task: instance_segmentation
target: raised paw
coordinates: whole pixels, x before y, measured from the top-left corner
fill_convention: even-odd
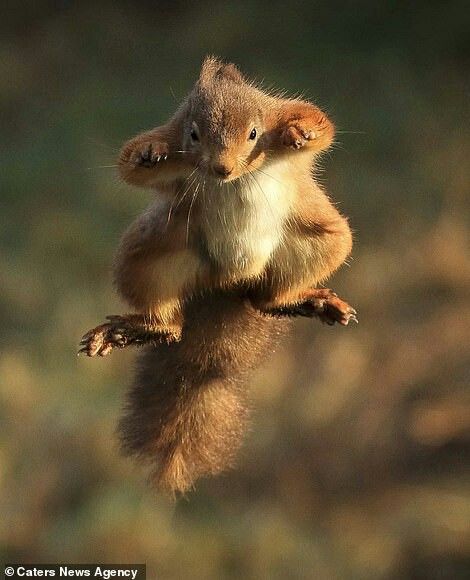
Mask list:
[[[316,139],[317,135],[314,129],[303,125],[303,123],[299,121],[292,122],[283,130],[281,138],[283,145],[292,149],[297,150],[303,147],[308,142]]]
[[[88,332],[81,338],[79,354],[83,353],[90,357],[97,356],[106,356],[115,348],[123,348],[133,342],[129,324],[125,318],[117,316],[108,317],[109,322],[98,326]]]
[[[163,142],[153,142],[137,146],[135,150],[130,154],[130,162],[137,166],[150,168],[155,166],[159,162],[167,160],[169,152],[169,147],[167,143]]]

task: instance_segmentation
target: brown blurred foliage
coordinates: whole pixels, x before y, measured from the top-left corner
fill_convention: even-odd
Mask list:
[[[294,2],[108,2],[4,2],[0,40],[1,165],[0,302],[2,337],[0,348],[0,548],[4,561],[147,562],[150,578],[294,578],[328,580],[461,579],[470,577],[470,328],[469,163],[469,10],[465,2]],[[353,260],[330,283],[360,311],[360,325],[352,328],[327,328],[309,321],[297,321],[293,338],[252,378],[253,422],[237,470],[201,484],[193,494],[175,504],[147,488],[142,470],[119,455],[114,432],[124,389],[131,376],[133,353],[118,353],[103,361],[76,359],[75,352],[80,333],[122,306],[113,295],[109,269],[119,234],[150,196],[119,184],[112,166],[120,143],[134,133],[162,122],[191,85],[203,55],[209,51],[235,62],[255,77],[291,91],[301,90],[328,109],[340,128],[339,145],[324,161],[323,181],[357,231]]]

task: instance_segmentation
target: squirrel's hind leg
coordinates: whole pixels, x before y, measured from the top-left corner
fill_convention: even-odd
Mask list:
[[[300,302],[294,304],[269,308],[266,313],[276,316],[286,316],[293,317],[297,316],[312,317],[317,317],[323,322],[329,325],[333,325],[336,323],[346,326],[352,321],[357,323],[358,321],[356,310],[350,306],[347,302],[338,297],[337,294],[330,289],[311,289],[302,296]]]
[[[98,355],[105,356],[111,352],[114,348],[124,348],[131,345],[143,345],[148,343],[167,342],[172,342],[180,339],[180,328],[177,327],[173,328],[163,327],[159,324],[148,317],[136,314],[122,316],[116,315],[107,317],[107,322],[92,329],[83,336],[80,343],[81,348],[77,354],[84,353],[90,357]]]

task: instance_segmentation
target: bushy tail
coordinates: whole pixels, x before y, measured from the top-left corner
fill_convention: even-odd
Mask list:
[[[186,491],[191,488],[198,477],[218,473],[231,465],[242,440],[247,411],[245,382],[248,372],[259,364],[263,356],[273,349],[288,326],[287,321],[268,317],[254,310],[248,302],[233,294],[220,292],[203,298],[194,299],[186,307],[182,341],[168,345],[163,344],[147,348],[140,354],[136,379],[127,396],[125,411],[119,426],[123,449],[127,453],[151,461],[156,485],[173,493]]]

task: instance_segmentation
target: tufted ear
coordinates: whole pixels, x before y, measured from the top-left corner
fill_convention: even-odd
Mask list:
[[[242,74],[236,66],[236,65],[230,63],[226,64],[216,57],[212,56],[207,56],[204,60],[201,70],[199,80],[200,84],[205,84],[207,82],[212,82],[215,80],[224,79],[228,79],[234,82],[240,83],[244,82],[244,78]]]

